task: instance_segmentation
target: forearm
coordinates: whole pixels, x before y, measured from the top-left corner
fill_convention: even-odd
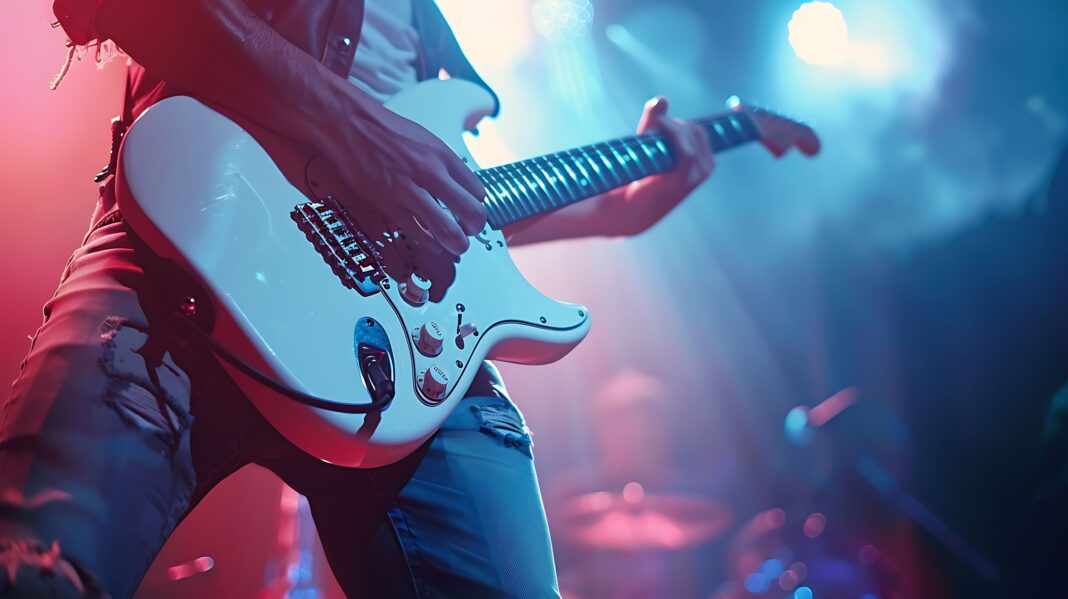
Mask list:
[[[326,142],[322,116],[375,110],[374,101],[361,102],[359,93],[342,78],[335,75],[313,57],[287,41],[240,0],[103,0],[96,15],[96,24],[102,38],[112,40],[150,73],[181,89],[232,110],[236,113],[267,125],[286,136],[319,146]]]
[[[680,202],[665,198],[662,202],[651,196],[656,190],[640,181],[628,186],[607,192],[540,217],[505,227],[504,231],[511,247],[556,240],[595,237],[614,237],[638,235],[657,222]]]

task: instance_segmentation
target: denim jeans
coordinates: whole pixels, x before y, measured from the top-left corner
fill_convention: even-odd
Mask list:
[[[307,498],[332,570],[347,595],[355,597],[558,596],[555,569],[526,426],[489,365],[440,430],[413,455],[389,467],[365,470],[336,467],[301,453],[268,425],[205,349],[178,338],[166,326],[168,287],[178,283],[120,219],[94,228],[67,265],[0,417],[0,597],[131,595],[170,532],[214,485],[247,463],[262,464]]]

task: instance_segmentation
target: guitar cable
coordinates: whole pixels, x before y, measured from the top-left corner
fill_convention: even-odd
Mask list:
[[[332,412],[352,414],[365,414],[382,411],[392,400],[395,393],[394,385],[385,372],[380,360],[369,355],[364,366],[372,382],[369,386],[374,398],[371,402],[362,404],[353,404],[326,399],[294,389],[278,381],[250,364],[229,350],[199,327],[187,316],[180,312],[174,312],[175,317],[198,338],[205,343],[217,355],[246,375],[273,391],[287,398],[303,405]]]

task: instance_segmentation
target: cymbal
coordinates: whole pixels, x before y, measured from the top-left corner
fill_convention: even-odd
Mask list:
[[[678,550],[711,540],[722,534],[734,520],[733,512],[724,504],[696,496],[677,494],[650,494],[629,492],[636,483],[630,483],[624,493],[598,492],[584,494],[565,503],[559,528],[564,538],[577,545],[589,548],[626,551],[631,550]]]

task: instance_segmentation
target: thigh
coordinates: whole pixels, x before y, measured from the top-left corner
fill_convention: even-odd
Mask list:
[[[466,397],[433,439],[418,469],[388,514],[421,597],[483,596],[550,597],[559,596],[547,524],[532,457],[530,435],[516,406],[504,396]]]
[[[459,404],[444,425],[417,454],[392,467],[373,470],[332,470],[335,478],[325,485],[326,477],[301,469],[312,481],[307,496],[331,567],[348,596],[468,597],[473,596],[558,597],[557,582],[547,526],[531,454],[530,436],[516,407],[502,395],[467,397]]]
[[[56,545],[61,555],[115,596],[130,595],[159,547],[211,476],[199,477],[194,466],[192,384],[169,346],[167,337],[147,314],[139,288],[144,276],[134,246],[122,222],[99,228],[71,260],[55,296],[45,306],[45,321],[35,336],[0,418],[0,542],[7,543],[10,558],[12,543]]]

